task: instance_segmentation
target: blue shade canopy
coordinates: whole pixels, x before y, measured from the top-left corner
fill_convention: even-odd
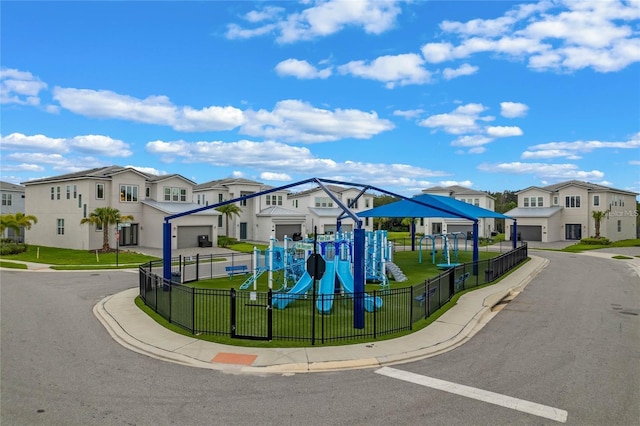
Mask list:
[[[475,220],[479,218],[500,218],[511,219],[510,217],[479,207],[457,200],[451,197],[424,194],[412,198],[411,201],[405,199],[358,213],[358,217],[396,217],[427,218],[431,217],[444,218],[459,218],[471,220]]]

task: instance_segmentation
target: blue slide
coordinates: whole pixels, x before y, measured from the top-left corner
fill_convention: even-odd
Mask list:
[[[310,289],[313,284],[313,278],[305,271],[304,273],[294,286],[286,293],[274,293],[272,299],[272,303],[273,307],[280,309],[284,309],[288,304],[297,299],[301,297]]]
[[[327,261],[325,271],[320,281],[318,296],[316,303],[318,311],[323,314],[329,313],[331,311],[333,303],[335,290],[335,266],[333,261]]]
[[[351,264],[347,261],[338,261],[337,276],[345,292],[346,293],[353,297],[354,289],[354,280],[351,271]],[[383,302],[380,297],[373,297],[365,293],[364,302],[364,308],[369,312],[371,312],[382,307]]]

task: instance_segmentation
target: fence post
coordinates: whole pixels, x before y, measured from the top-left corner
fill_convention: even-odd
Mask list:
[[[230,291],[230,326],[231,328],[230,333],[232,338],[236,338],[236,293],[235,289],[232,288]]]
[[[199,259],[200,259],[199,253],[197,253],[196,256],[196,281],[200,280],[199,279],[199,269],[200,263]]]
[[[192,331],[191,329],[192,334],[195,334],[195,316],[196,318],[195,311],[195,299],[196,289],[193,287],[191,287],[192,304],[191,308],[192,314]]]
[[[273,326],[273,317],[272,296],[272,289],[268,289],[267,298],[268,296],[267,304],[268,314],[267,312],[268,324],[268,340],[271,341],[273,333],[272,334]]]

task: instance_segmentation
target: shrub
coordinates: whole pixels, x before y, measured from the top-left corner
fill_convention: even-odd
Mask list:
[[[581,239],[580,243],[582,244],[589,245],[608,245],[610,244],[610,240],[604,237],[594,238],[596,237],[588,237],[590,238],[585,238]]]
[[[0,255],[10,255],[22,253],[27,250],[27,245],[22,243],[17,243],[10,241],[3,240],[0,244]]]
[[[235,238],[224,236],[218,236],[217,240],[218,246],[218,247],[225,248],[238,242]]]

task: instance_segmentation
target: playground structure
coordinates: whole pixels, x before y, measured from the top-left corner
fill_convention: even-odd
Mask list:
[[[314,280],[305,268],[306,261],[313,252],[319,253],[325,261],[325,270],[315,289],[315,294],[318,298],[316,304],[318,311],[324,314],[330,313],[333,305],[334,295],[339,293],[354,297],[353,249],[353,239],[351,233],[338,233],[334,235],[319,236],[315,248],[313,241],[294,241],[285,237],[282,248],[275,239],[271,237],[270,246],[262,256],[256,248],[254,258],[254,272],[239,288],[246,289],[253,285],[254,291],[257,287],[257,279],[267,271],[268,276],[269,289],[274,287],[274,272],[281,272],[283,281],[277,282],[280,286],[273,298],[273,306],[278,309],[283,309],[298,298],[307,297],[314,288]],[[386,274],[386,264],[392,260],[391,246],[388,242],[386,230],[365,233],[365,272],[366,280],[380,283],[382,289],[389,288],[389,281]],[[366,311],[371,312],[382,307],[382,299],[365,294],[363,303]],[[290,281],[296,284],[289,288]]]
[[[466,233],[462,232],[452,232],[454,233],[432,234],[424,235],[419,241],[419,263],[422,263],[422,241],[427,238],[431,240],[431,251],[432,263],[441,269],[445,269],[458,266],[459,254],[459,243],[458,238],[461,236],[465,243],[465,251],[467,251],[467,242]],[[441,245],[442,253],[441,263],[436,262],[437,245],[436,243],[439,237],[443,243]],[[451,237],[454,240],[452,245],[449,241]],[[453,250],[453,255],[449,252]]]

